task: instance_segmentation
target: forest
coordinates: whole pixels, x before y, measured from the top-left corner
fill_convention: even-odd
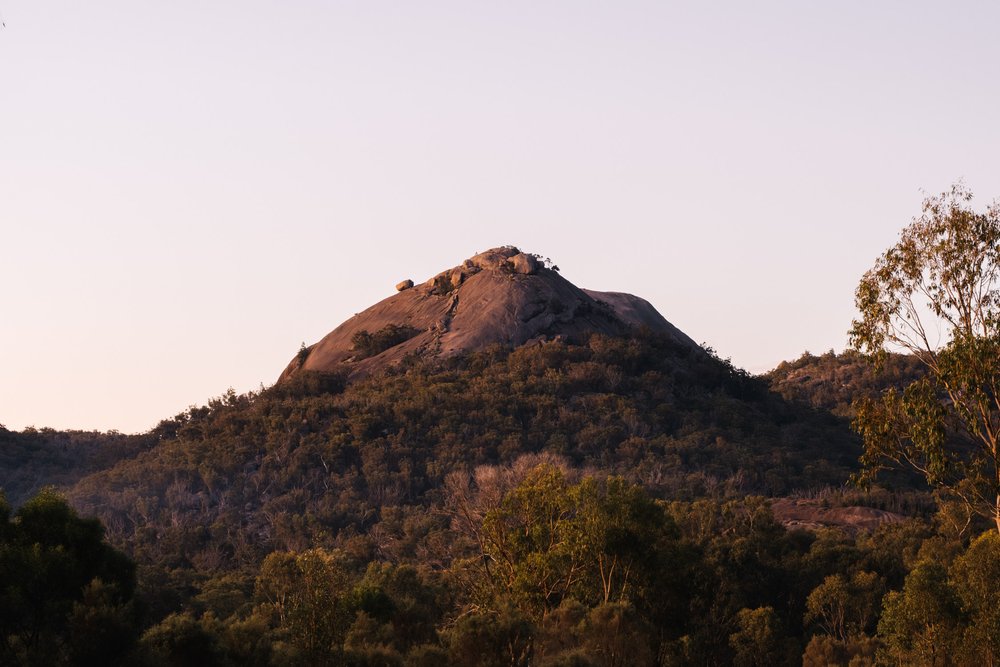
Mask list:
[[[0,431],[5,453],[4,484],[13,509],[5,509],[0,574],[5,579],[3,659],[16,664],[255,665],[462,665],[911,664],[946,654],[957,664],[980,664],[993,655],[997,604],[986,572],[1000,565],[995,534],[955,503],[938,502],[915,478],[899,474],[868,490],[844,485],[863,449],[850,427],[850,397],[910,381],[921,373],[908,357],[894,357],[878,376],[854,354],[805,355],[764,377],[753,377],[708,352],[697,353],[648,332],[627,338],[593,337],[583,346],[557,342],[509,351],[497,347],[445,363],[413,361],[391,372],[349,385],[335,375],[307,374],[259,392],[225,394],[138,435]],[[769,498],[814,497],[827,506],[865,505],[895,511],[901,518],[868,532],[833,525],[811,530],[787,529],[773,516]],[[40,551],[31,531],[47,535]]]

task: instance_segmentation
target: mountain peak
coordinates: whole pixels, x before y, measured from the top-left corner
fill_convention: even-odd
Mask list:
[[[346,370],[351,377],[360,377],[395,364],[410,355],[443,358],[499,344],[514,347],[556,339],[582,341],[591,334],[623,335],[633,328],[646,327],[674,338],[681,345],[697,347],[694,342],[660,315],[650,303],[631,294],[585,290],[577,287],[557,273],[559,268],[535,254],[526,253],[513,246],[502,246],[479,253],[417,285],[408,279],[396,284],[396,293],[347,320],[314,345],[301,351],[282,373],[279,382],[302,370],[316,371]]]

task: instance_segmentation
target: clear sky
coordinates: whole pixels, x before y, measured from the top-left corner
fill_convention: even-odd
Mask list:
[[[961,177],[984,201],[1000,195],[1000,5],[994,2],[471,2],[340,2],[0,0],[5,29],[0,29],[0,424],[136,431],[234,387],[238,392],[272,383],[303,341],[311,344],[346,318],[389,294],[404,277],[421,281],[485,248],[508,243],[552,258],[577,286],[639,293],[688,334],[756,373],[802,353],[844,348],[857,279],[919,209],[923,189],[936,194]]]

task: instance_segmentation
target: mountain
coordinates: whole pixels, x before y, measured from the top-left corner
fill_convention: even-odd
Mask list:
[[[650,303],[634,295],[580,289],[559,275],[557,267],[547,265],[537,255],[525,253],[510,245],[482,252],[416,286],[408,279],[397,286],[398,293],[376,304],[341,324],[316,344],[302,350],[289,364],[278,381],[286,381],[300,371],[343,372],[355,379],[400,363],[405,357],[446,358],[499,345],[511,347],[557,339],[580,343],[594,333],[617,336],[643,327],[697,350],[696,343],[666,320]]]
[[[634,295],[579,289],[536,256],[506,246],[481,253],[415,287],[404,281],[399,292],[353,317],[292,360],[273,388],[241,395],[232,392],[160,423],[154,430],[116,445],[120,455],[72,471],[66,468],[81,455],[54,458],[66,445],[34,445],[38,460],[0,471],[0,483],[17,488],[16,500],[44,483],[60,483],[79,510],[102,517],[113,540],[137,557],[182,564],[252,562],[273,549],[308,544],[322,536],[339,544],[380,524],[387,506],[420,512],[437,502],[446,477],[455,470],[484,465],[507,465],[526,455],[558,456],[569,465],[623,475],[663,498],[756,493],[772,495],[842,483],[855,465],[860,448],[845,419],[779,397],[763,382],[702,349],[644,300]]]
[[[915,373],[911,359],[891,357],[889,378],[874,378],[861,359],[851,355],[810,355],[782,364],[765,378],[755,378],[699,347],[644,300],[634,295],[579,289],[536,256],[506,246],[481,253],[417,286],[404,281],[396,294],[359,313],[293,359],[272,388],[239,396],[232,392],[166,420],[141,436],[1,432],[8,456],[0,462],[0,482],[16,505],[44,484],[58,484],[81,511],[102,517],[115,543],[156,560],[173,549],[183,562],[253,560],[275,548],[292,548],[326,534],[337,543],[381,523],[385,507],[425,508],[435,502],[448,473],[464,467],[510,464],[522,455],[557,455],[569,465],[623,475],[663,498],[756,493],[774,496],[843,483],[854,468],[861,448],[848,423],[850,399],[860,392],[875,391]],[[193,528],[224,525],[223,538]]]
[[[865,575],[875,591],[903,585],[905,554],[917,553],[930,528],[903,518],[933,511],[925,493],[894,489],[850,491],[843,487],[861,452],[844,407],[855,393],[887,386],[853,356],[807,355],[756,378],[694,343],[639,296],[578,289],[540,258],[507,246],[483,253],[416,286],[405,280],[397,293],[359,314],[295,357],[273,387],[239,395],[231,391],[168,419],[142,435],[0,431],[0,482],[16,505],[46,483],[55,483],[80,515],[99,517],[108,541],[137,562],[143,629],[136,664],[233,664],[482,665],[517,642],[528,642],[516,664],[613,664],[589,656],[626,655],[593,642],[627,631],[632,652],[614,664],[735,664],[744,620],[761,612],[788,631],[778,653],[760,664],[796,664],[811,639],[807,603],[816,587],[845,572]],[[326,620],[313,627],[302,604],[319,604]],[[90,635],[82,606],[70,609],[81,637]],[[101,627],[112,610],[91,590]],[[910,372],[907,358],[891,359],[900,379]]]

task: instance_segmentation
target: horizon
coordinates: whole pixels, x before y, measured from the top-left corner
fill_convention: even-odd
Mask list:
[[[312,344],[352,315],[395,293],[393,286],[406,277],[421,282],[478,252],[504,243],[553,259],[567,279],[581,288],[632,293],[647,300],[673,325],[748,371],[758,374],[803,354],[845,349],[859,278],[920,209],[921,200],[963,178],[981,206],[1000,195],[999,132],[995,119],[1000,46],[990,33],[1000,8],[986,3],[954,8],[923,2],[804,7],[791,2],[693,7],[630,2],[604,8],[562,2],[497,6],[443,1],[425,4],[221,3],[139,6],[119,0],[87,4],[45,1],[4,3],[0,44],[0,215],[7,253],[0,267],[4,324],[0,328],[0,423],[10,429],[43,428],[138,432],[231,388],[240,393],[273,383],[302,343]]]

